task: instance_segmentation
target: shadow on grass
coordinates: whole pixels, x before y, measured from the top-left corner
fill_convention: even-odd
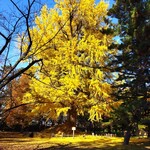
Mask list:
[[[0,138],[0,144],[1,142],[6,143],[11,143],[9,142],[13,143],[11,142],[15,143],[19,143],[20,141],[20,143],[25,142],[30,142],[32,140],[28,139],[24,139],[14,138]]]
[[[150,150],[150,141],[146,141],[144,142],[133,143],[135,142],[130,143],[130,145],[126,146],[122,145],[122,143],[120,143],[113,145],[113,143],[109,143],[107,146],[107,142],[105,143],[100,143],[100,144],[96,142],[92,143],[82,142],[77,145],[72,144],[72,143],[64,145],[60,144],[57,144],[57,146],[53,146],[45,148],[40,148],[38,149],[37,147],[37,150]],[[95,143],[95,147],[94,145]]]

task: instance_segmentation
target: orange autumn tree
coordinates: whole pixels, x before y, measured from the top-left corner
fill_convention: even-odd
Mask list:
[[[107,29],[107,26],[104,22],[104,18],[107,14],[108,4],[101,0],[97,5],[94,0],[55,0],[56,4],[53,9],[48,9],[46,5],[42,9],[40,15],[36,17],[34,27],[30,29],[33,37],[33,42],[32,49],[35,49],[34,56],[35,57],[44,59],[42,67],[36,66],[31,70],[29,72],[33,77],[30,84],[31,92],[28,92],[24,95],[23,102],[34,102],[35,104],[32,108],[32,113],[35,115],[40,113],[47,117],[56,119],[60,114],[67,115],[67,120],[70,124],[75,125],[77,116],[79,114],[84,114],[84,112],[88,112],[91,120],[97,120],[101,119],[101,115],[110,111],[110,104],[112,100],[110,96],[111,90],[111,85],[107,82],[111,75],[105,67],[111,54],[108,47],[112,41],[112,37],[101,32],[102,29]],[[31,54],[31,59],[33,59],[33,55]],[[24,47],[28,46],[24,43]]]
[[[27,113],[28,110],[29,112],[28,106],[26,104],[22,104],[22,99],[25,93],[30,91],[29,85],[30,81],[29,77],[27,75],[23,74],[21,77],[17,78],[11,82],[11,95],[8,102],[7,101],[6,110],[7,115],[6,120],[6,122],[8,126],[12,127],[16,125],[23,126],[21,127],[26,126],[31,118],[28,118]]]

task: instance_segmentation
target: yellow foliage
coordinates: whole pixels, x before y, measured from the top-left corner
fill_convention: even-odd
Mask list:
[[[103,68],[107,60],[107,54],[109,54],[108,47],[112,40],[111,36],[103,35],[100,31],[101,28],[107,28],[103,20],[107,13],[108,4],[101,0],[97,5],[94,0],[55,0],[56,4],[53,9],[48,9],[47,6],[43,6],[39,16],[36,16],[35,21],[35,26],[30,29],[33,41],[32,50],[30,54],[37,58],[43,58],[43,64],[42,68],[35,67],[31,72],[34,73],[37,79],[32,79],[32,82],[30,86],[32,90],[24,96],[24,101],[34,101],[38,104],[33,111],[45,112],[49,113],[51,110],[51,115],[59,116],[61,112],[66,113],[73,105],[79,113],[83,113],[84,108],[90,108],[89,112],[92,120],[101,118],[101,115],[107,107],[105,103],[110,101],[111,86],[105,81],[105,72],[100,68]],[[26,47],[25,43],[24,47]]]

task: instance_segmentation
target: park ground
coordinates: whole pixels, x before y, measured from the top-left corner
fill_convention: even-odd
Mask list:
[[[122,146],[123,138],[121,137],[113,137],[99,136],[85,135],[87,136],[79,135],[74,137],[40,137],[32,137],[34,138],[28,137],[24,137],[19,134],[11,132],[12,133],[7,133],[8,137],[6,137],[6,133],[4,133],[0,132],[0,150],[150,150],[150,139],[136,137],[132,138],[131,139],[130,145],[126,146]]]

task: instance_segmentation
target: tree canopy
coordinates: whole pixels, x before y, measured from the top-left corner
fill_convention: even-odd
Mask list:
[[[110,106],[112,102],[112,98],[110,96],[111,91],[111,86],[108,81],[112,78],[111,74],[107,68],[105,67],[111,53],[108,48],[112,40],[112,35],[103,34],[101,31],[107,28],[107,24],[105,24],[104,19],[107,15],[108,4],[102,1],[97,4],[92,0],[87,1],[83,0],[79,1],[73,0],[69,1],[65,0],[66,1],[59,0],[53,9],[48,9],[46,5],[42,9],[40,15],[35,18],[35,27],[30,28],[31,36],[33,39],[32,49],[34,49],[34,56],[30,55],[32,60],[34,58],[43,58],[43,63],[42,67],[36,66],[27,73],[33,77],[30,85],[31,91],[30,93],[27,92],[24,97],[24,102],[35,102],[32,113],[37,114],[39,113],[52,118],[56,118],[62,113],[69,116],[68,120],[75,120],[77,114],[84,114],[84,112],[89,112],[91,120],[97,120],[101,118],[101,115],[110,110]],[[25,48],[29,44],[24,44],[23,48]]]

